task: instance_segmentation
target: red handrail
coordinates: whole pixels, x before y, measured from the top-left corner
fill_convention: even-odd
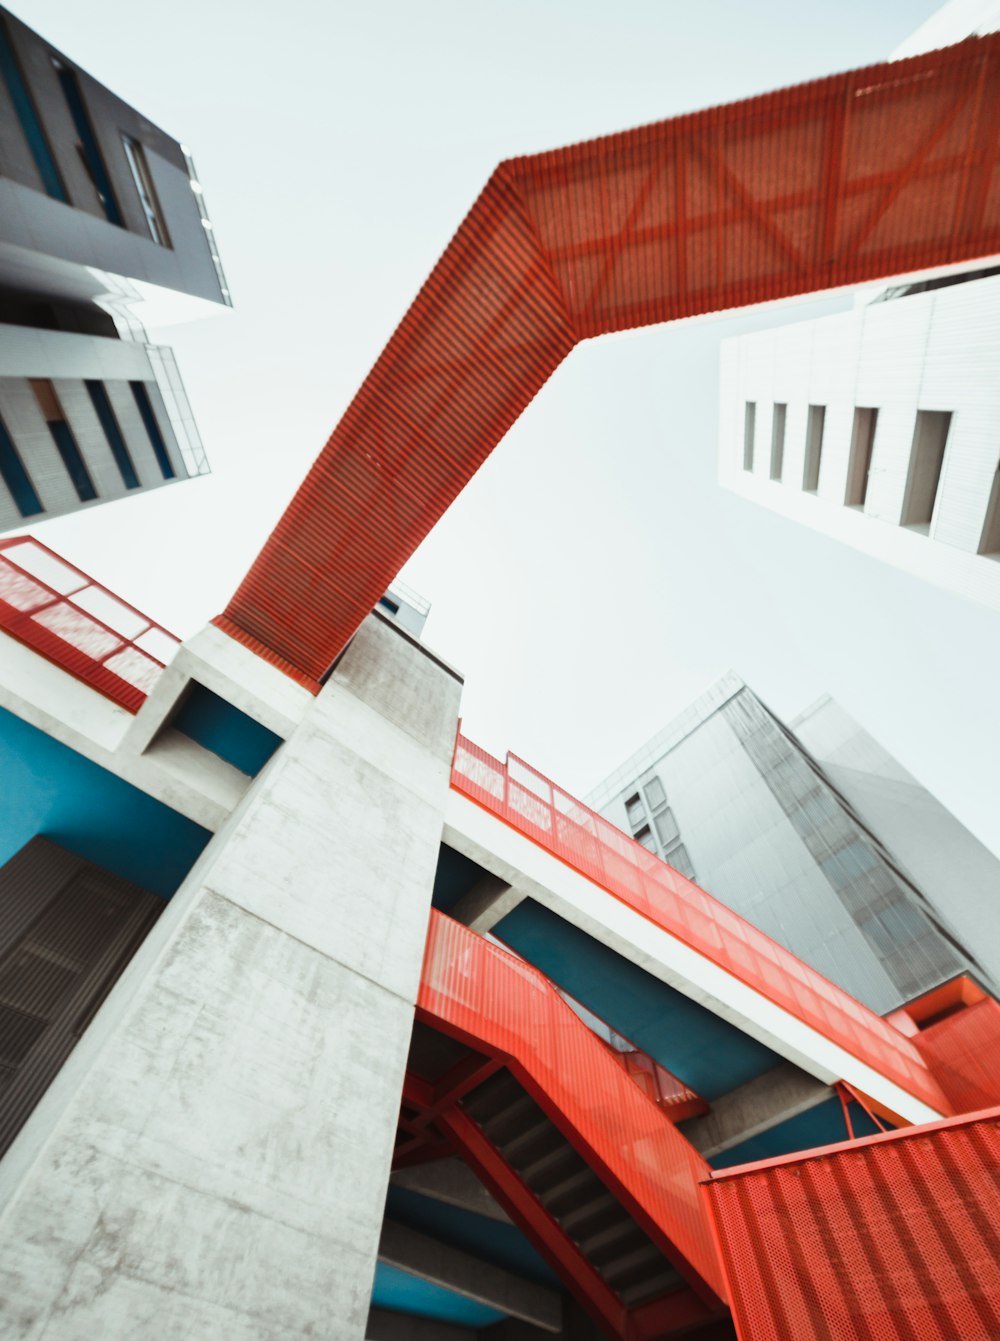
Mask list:
[[[19,536],[0,541],[0,629],[129,711],[137,712],[180,640],[33,537]]]

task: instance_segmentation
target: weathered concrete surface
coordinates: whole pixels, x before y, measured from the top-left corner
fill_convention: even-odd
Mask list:
[[[205,852],[0,1166],[0,1335],[7,1341],[220,1341],[284,1341],[292,1336],[357,1341],[363,1337],[439,842],[460,690],[457,680],[387,625],[372,618],[365,623],[332,680]]]
[[[681,1124],[683,1134],[705,1158],[710,1158],[816,1106],[833,1096],[833,1089],[790,1063],[783,1063],[713,1101],[711,1112]]]
[[[465,894],[460,898],[450,912],[451,917],[481,934],[491,931],[496,924],[523,901],[526,896],[524,891],[516,888],[493,874],[487,873]]]
[[[529,1323],[546,1331],[558,1333],[562,1326],[562,1300],[559,1292],[513,1273],[392,1220],[386,1220],[383,1225],[378,1255],[379,1259],[414,1275]]]
[[[510,1223],[510,1218],[470,1168],[461,1159],[439,1159],[397,1170],[391,1177],[392,1183],[436,1200],[480,1214],[501,1222]]]

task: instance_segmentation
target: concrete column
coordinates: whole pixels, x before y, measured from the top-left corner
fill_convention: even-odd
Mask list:
[[[0,1166],[0,1334],[8,1341],[144,1341],[278,1341],[297,1336],[362,1341],[365,1325],[439,843],[460,694],[458,677],[385,621],[368,618],[326,688],[244,798],[175,897]]]

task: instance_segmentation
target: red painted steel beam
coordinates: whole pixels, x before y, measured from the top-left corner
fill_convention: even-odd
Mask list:
[[[1000,191],[997,186],[1000,127],[1000,34],[909,59],[850,72],[575,146],[500,163],[374,366],[217,625],[307,686],[315,687],[392,578],[577,342],[604,333],[871,280],[1000,253]]]

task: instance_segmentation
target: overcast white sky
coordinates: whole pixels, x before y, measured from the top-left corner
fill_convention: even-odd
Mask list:
[[[361,5],[335,0],[286,0],[281,6],[205,0],[138,6],[134,0],[13,0],[16,13],[195,153],[237,310],[154,335],[175,347],[214,476],[37,527],[39,537],[184,636],[220,610],[496,161],[880,60],[936,8],[934,1],[670,0],[389,0]],[[465,730],[497,754],[510,748],[579,793],[585,792],[730,665],[786,718],[829,690],[994,850],[1000,851],[997,617],[730,495],[716,486],[717,344],[724,335],[841,306],[844,299],[643,332],[578,347],[411,562],[403,576],[434,603],[424,639],[466,674]]]

